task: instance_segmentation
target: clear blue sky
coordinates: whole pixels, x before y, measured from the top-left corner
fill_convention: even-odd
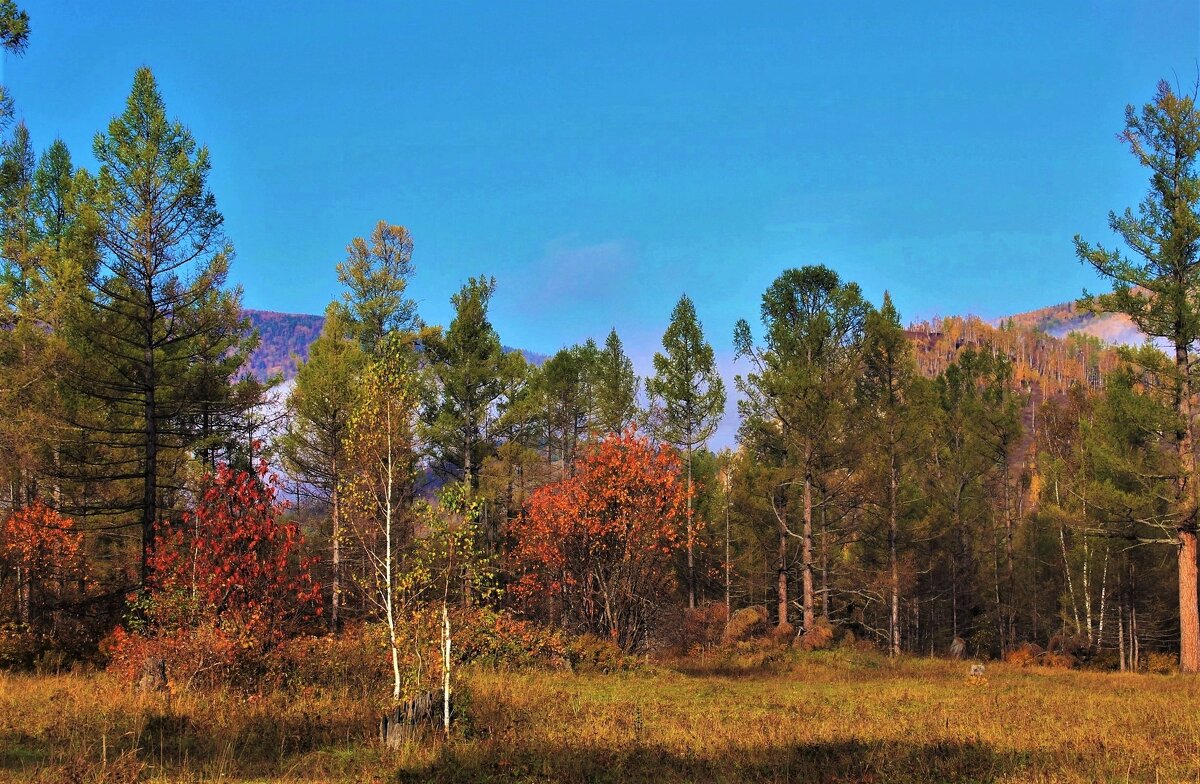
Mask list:
[[[152,66],[169,107],[213,153],[212,185],[238,253],[233,272],[249,307],[318,314],[338,290],[333,268],[348,241],[382,219],[406,225],[416,238],[414,291],[426,321],[445,323],[451,294],[469,274],[488,273],[499,279],[493,319],[506,343],[546,353],[617,326],[643,372],[679,293],[690,293],[715,347],[727,357],[736,318],[756,318],[761,292],[785,267],[821,262],[858,281],[874,302],[889,288],[905,319],[970,311],[990,318],[1068,300],[1095,281],[1073,257],[1072,235],[1107,241],[1106,212],[1137,202],[1147,178],[1116,140],[1126,103],[1147,101],[1162,76],[1192,84],[1200,55],[1200,6],[1197,2],[825,3],[323,2],[75,2],[24,0],[33,24],[28,54],[4,63],[4,76],[39,148],[61,135],[81,163],[90,163],[91,138],[122,106],[136,66]]]

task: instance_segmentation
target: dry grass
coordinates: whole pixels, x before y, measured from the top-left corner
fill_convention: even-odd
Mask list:
[[[867,652],[828,652],[704,658],[614,675],[476,671],[467,676],[471,697],[468,719],[456,738],[385,754],[372,742],[376,707],[364,696],[331,689],[248,698],[229,693],[139,697],[107,676],[0,676],[0,780],[71,781],[198,780],[559,781],[998,782],[1200,781],[1200,679],[1179,676],[1117,675],[990,665],[983,682],[968,683],[965,664],[924,660],[890,661]]]

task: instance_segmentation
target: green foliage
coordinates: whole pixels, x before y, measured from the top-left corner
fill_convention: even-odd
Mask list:
[[[360,376],[368,358],[356,341],[348,338],[338,310],[330,306],[322,335],[310,345],[308,360],[300,366],[293,389],[288,399],[288,426],[278,444],[288,472],[311,485],[324,501],[330,501],[347,469],[346,440]]]
[[[474,491],[479,488],[479,474],[486,459],[495,453],[497,442],[491,426],[498,413],[497,407],[513,379],[523,375],[524,359],[515,354],[505,354],[497,334],[488,317],[488,307],[496,286],[494,278],[480,277],[470,279],[451,299],[456,314],[445,333],[432,333],[426,341],[428,382],[422,409],[422,435],[434,460],[435,469],[452,478],[466,480]]]
[[[415,301],[405,297],[408,282],[414,272],[412,261],[413,241],[406,227],[389,224],[381,220],[372,231],[370,246],[363,238],[354,238],[347,248],[347,259],[337,265],[338,280],[346,287],[342,302],[331,305],[329,314],[336,313],[345,332],[357,340],[365,353],[373,354],[386,334],[394,332],[416,332],[420,327]]]
[[[653,359],[655,375],[645,383],[651,407],[651,428],[659,438],[689,453],[706,442],[715,431],[723,415],[726,398],[724,384],[716,367],[713,348],[705,339],[692,302],[685,294],[679,300],[672,312],[670,323],[663,337],[664,352],[656,353]]]
[[[210,167],[209,154],[179,121],[169,120],[153,75],[147,68],[138,69],[125,111],[111,121],[106,133],[95,136],[94,153],[100,167],[90,199],[99,227],[100,264],[89,274],[89,306],[68,332],[80,363],[74,375],[78,390],[102,416],[83,424],[83,432],[99,432],[111,462],[98,464],[88,479],[125,484],[124,497],[112,503],[112,512],[138,522],[148,551],[152,526],[176,501],[169,489],[182,486],[180,457],[190,451],[215,464],[219,453],[236,460],[245,431],[240,418],[260,398],[261,386],[250,379],[237,380],[238,372],[255,343],[240,312],[239,291],[226,288],[232,247],[222,233],[223,219],[207,186]]]
[[[855,283],[842,283],[837,274],[822,265],[784,271],[763,296],[762,315],[766,341],[762,347],[755,346],[748,322],[738,321],[733,339],[739,356],[751,360],[753,371],[737,378],[737,386],[744,396],[738,407],[742,416],[741,439],[758,451],[788,454],[791,461],[810,461],[822,438],[832,434],[836,417],[845,410],[857,370],[869,307]]]
[[[604,433],[620,433],[633,422],[637,413],[637,400],[639,381],[630,359],[625,353],[617,332],[613,328],[606,339],[604,348],[597,353],[594,375],[595,417],[597,428]]]
[[[562,349],[544,363],[534,381],[536,393],[547,432],[547,455],[550,462],[554,460],[551,450],[557,448],[558,458],[566,471],[574,464],[581,442],[592,428],[596,411],[595,386],[594,380],[599,359],[599,349],[590,338],[586,343]]]
[[[1113,283],[1113,292],[1096,296],[1086,295],[1080,304],[1099,311],[1127,313],[1145,335],[1170,339],[1175,345],[1188,346],[1200,338],[1200,172],[1196,171],[1200,148],[1200,116],[1193,96],[1175,94],[1167,81],[1160,82],[1154,100],[1140,109],[1127,105],[1125,129],[1121,135],[1140,164],[1151,171],[1151,189],[1136,211],[1110,212],[1109,225],[1135,257],[1126,257],[1120,250],[1090,245],[1077,235],[1075,241],[1078,258]]]

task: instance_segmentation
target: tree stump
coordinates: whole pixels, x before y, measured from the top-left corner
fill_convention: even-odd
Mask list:
[[[388,748],[394,749],[403,746],[405,742],[418,740],[427,729],[441,729],[444,721],[444,699],[442,690],[424,692],[395,706],[383,715],[380,721],[379,730],[381,743]],[[451,723],[456,719],[454,700],[451,694]]]

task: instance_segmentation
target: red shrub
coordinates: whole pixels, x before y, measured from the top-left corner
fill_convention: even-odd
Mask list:
[[[276,501],[276,477],[268,475],[265,461],[255,474],[222,466],[204,482],[198,505],[177,527],[160,526],[158,539],[151,558],[148,591],[134,606],[143,615],[134,625],[134,634],[119,628],[105,643],[114,668],[134,677],[148,656],[164,658],[173,681],[187,682],[203,677],[210,680],[235,679],[241,674],[262,671],[272,650],[287,637],[297,633],[320,612],[317,587],[309,573],[310,563],[298,557],[302,542],[297,524],[280,520],[287,504]]]

